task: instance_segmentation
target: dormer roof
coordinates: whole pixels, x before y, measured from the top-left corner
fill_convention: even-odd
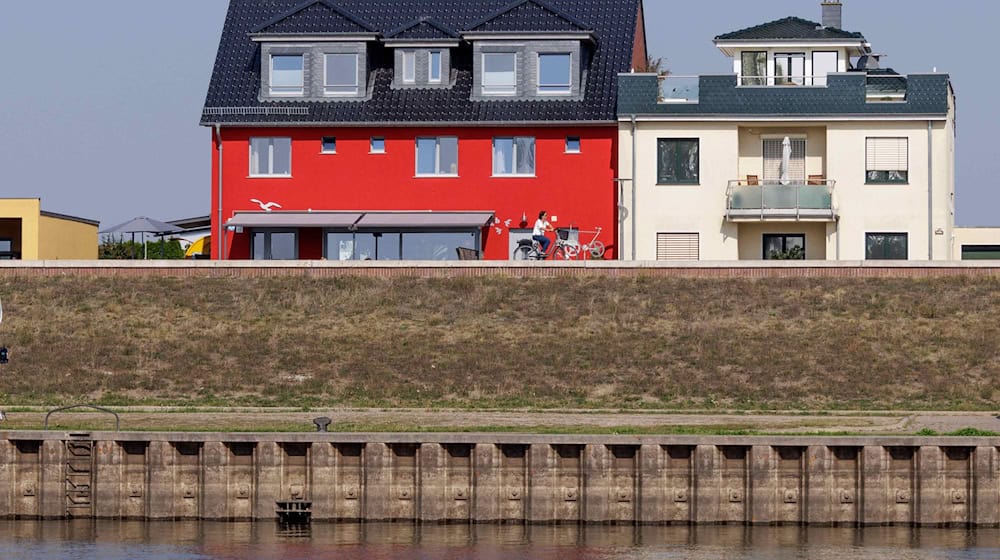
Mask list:
[[[585,33],[591,31],[591,26],[541,0],[518,0],[501,9],[467,26],[465,31],[469,33],[537,33],[541,32],[558,33]]]
[[[821,24],[796,17],[785,18],[717,36],[715,39],[716,43],[723,41],[788,41],[792,40],[811,41],[848,41],[854,43],[866,40],[860,32],[852,32],[830,27],[823,27]]]
[[[263,35],[310,34],[375,34],[376,30],[359,18],[347,11],[330,0],[308,0],[288,11],[280,14],[253,29],[250,34]]]
[[[385,34],[386,41],[454,41],[459,39],[458,32],[438,22],[433,18],[428,16],[424,16],[394,29]]]

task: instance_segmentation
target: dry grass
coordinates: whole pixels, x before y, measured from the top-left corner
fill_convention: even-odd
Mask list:
[[[71,403],[208,405],[694,408],[927,409],[991,409],[1000,397],[1000,281],[987,279],[885,280],[832,279],[760,280],[596,279],[518,280],[513,279],[391,280],[357,279],[91,279],[64,277],[0,281],[5,313],[0,342],[11,348],[11,363],[0,367],[0,403],[41,404]]]

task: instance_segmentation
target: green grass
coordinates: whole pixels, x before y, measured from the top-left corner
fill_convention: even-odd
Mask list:
[[[1000,393],[1000,283],[994,279],[782,279],[736,280],[575,278],[543,279],[324,279],[278,278],[246,279],[83,278],[69,277],[0,279],[5,314],[0,341],[11,349],[11,363],[0,367],[0,404],[52,406],[88,402],[107,406],[156,405],[179,407],[259,406],[319,410],[331,407],[397,407],[521,409],[726,410],[997,410]]]

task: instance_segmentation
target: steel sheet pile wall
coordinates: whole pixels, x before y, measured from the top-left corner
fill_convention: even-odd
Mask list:
[[[559,523],[616,524],[941,525],[1000,526],[1000,438],[748,438],[367,434],[182,434],[0,432],[0,518],[96,517],[101,518],[259,520],[276,518],[276,502],[307,501],[313,521],[345,520],[554,524]]]

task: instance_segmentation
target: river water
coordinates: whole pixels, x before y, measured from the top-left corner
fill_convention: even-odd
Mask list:
[[[73,521],[0,521],[0,560],[232,560],[239,559],[282,560],[354,559],[375,560],[591,560],[634,559],[751,560],[794,559],[822,560],[863,559],[1000,559],[1000,529],[956,529],[867,528],[863,529],[777,527],[611,527],[437,526],[402,524],[316,524],[305,530],[283,529],[275,523],[127,522],[77,520]]]

